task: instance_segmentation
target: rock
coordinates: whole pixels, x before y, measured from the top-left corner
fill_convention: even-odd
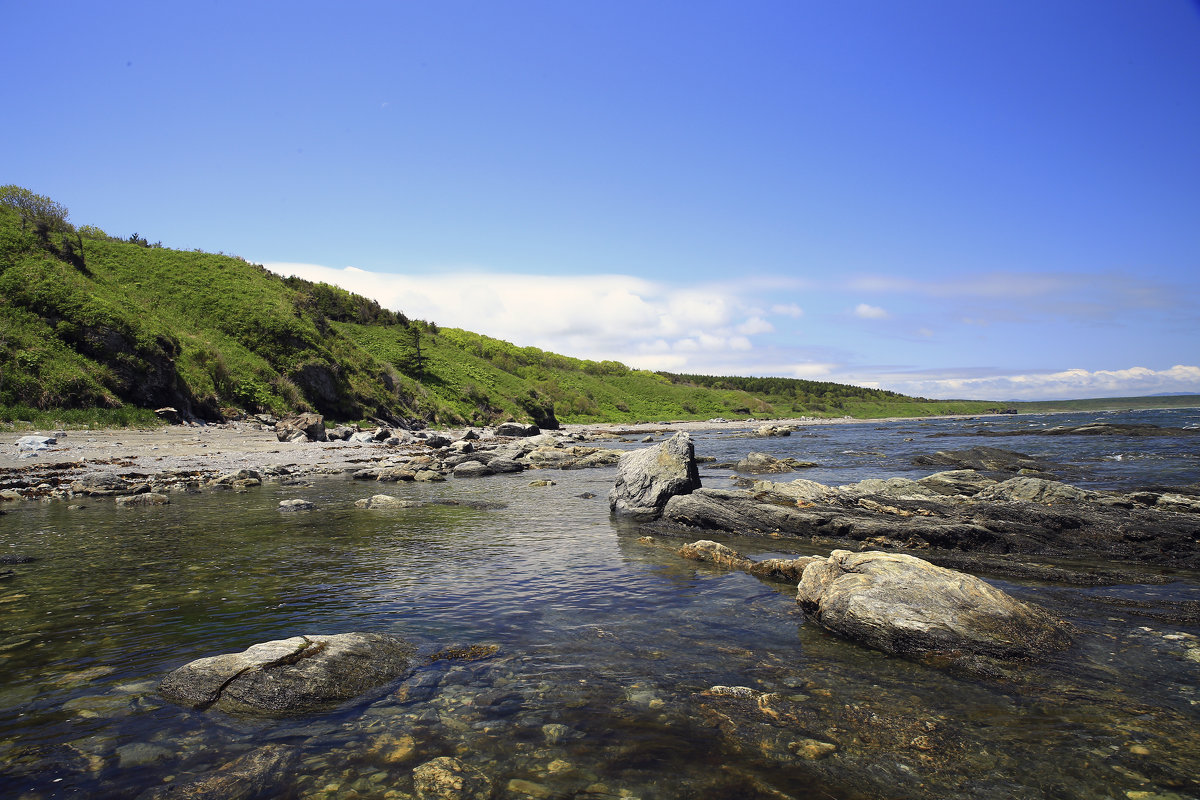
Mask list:
[[[291,773],[301,754],[294,748],[271,743],[252,751],[198,778],[184,781],[176,781],[149,789],[137,796],[137,800],[249,800],[253,798],[282,796],[288,793],[286,788],[291,779]]]
[[[424,440],[425,444],[431,448],[436,449],[449,446],[451,444],[451,440],[447,437],[443,435],[430,433],[425,435]]]
[[[797,601],[814,622],[844,637],[890,653],[905,655],[980,655],[1004,658],[1028,658],[1070,646],[1066,625],[1044,610],[1020,601],[973,576],[940,567],[910,555],[892,553],[835,551],[825,560],[807,565],[798,588]]]
[[[763,473],[777,473],[788,472],[801,468],[809,468],[817,465],[812,462],[805,462],[790,458],[778,459],[768,454],[759,452],[752,452],[738,462],[735,469],[740,472]]]
[[[165,747],[146,742],[133,742],[116,748],[118,759],[118,766],[122,769],[134,768],[149,765],[171,757],[175,754]]]
[[[1046,474],[1056,466],[1025,454],[993,447],[980,446],[966,449],[951,451],[939,451],[932,455],[919,455],[913,459],[913,463],[919,466],[948,466],[963,469],[973,469],[977,471],[995,473],[1008,472],[1013,473],[1025,470]]]
[[[748,569],[752,562],[733,549],[711,540],[700,540],[689,544],[685,545],[677,551],[680,556],[693,560],[716,564],[742,570]]]
[[[366,443],[375,442],[374,434],[369,431],[360,431],[362,432],[353,433],[348,440],[353,442]]]
[[[278,510],[282,512],[289,512],[310,510],[315,507],[315,503],[302,498],[279,501]]]
[[[790,502],[800,505],[830,500],[838,495],[838,490],[834,487],[827,486],[807,479],[798,479],[787,483],[781,483],[769,481],[755,481],[752,486],[752,491],[768,500]]]
[[[452,472],[453,476],[457,478],[463,478],[480,477],[493,474],[492,470],[485,464],[475,461],[466,461],[455,466]]]
[[[504,457],[492,458],[488,463],[488,467],[490,471],[497,474],[519,472],[525,470],[525,465],[510,458]]]
[[[421,764],[413,770],[414,787],[418,800],[487,800],[492,796],[493,788],[492,781],[481,771],[465,764],[457,758],[443,756]]]
[[[652,443],[655,438],[653,434],[649,434],[640,440],[641,443]]]
[[[669,499],[694,492],[702,486],[696,465],[693,444],[689,435],[681,431],[662,443],[640,450],[625,453],[620,458],[614,486],[609,495],[610,510],[613,514],[653,518],[660,516]]]
[[[173,407],[164,407],[153,410],[153,413],[160,419],[169,424],[182,424],[182,418],[178,410]]]
[[[26,435],[17,439],[16,444],[18,451],[25,452],[37,452],[49,449],[49,446],[58,443],[55,437],[36,435]]]
[[[677,551],[682,557],[729,567],[743,571],[763,579],[792,583],[799,581],[807,564],[825,560],[818,556],[801,557],[794,559],[768,559],[758,562],[754,562],[727,546],[708,540],[700,540],[684,546]]]
[[[356,428],[349,426],[339,426],[331,431],[327,431],[327,438],[332,441],[350,441],[352,437],[358,432]]]
[[[1192,497],[1176,493],[1166,493],[1159,496],[1154,504],[1156,508],[1163,510],[1181,513],[1200,513],[1200,498]]]
[[[473,442],[471,440],[461,439],[451,443],[448,447],[451,453],[464,455],[472,453],[475,449]]]
[[[939,472],[916,481],[921,486],[937,494],[945,496],[973,496],[983,489],[996,483],[996,481],[970,469]]]
[[[420,482],[441,482],[446,480],[444,475],[436,471],[427,469],[420,469],[414,473],[413,480]]]
[[[140,494],[115,497],[115,503],[117,507],[136,507],[159,506],[170,504],[170,498],[166,495],[152,492]]]
[[[557,485],[555,481],[546,479],[539,479],[530,482],[529,485],[531,487],[545,487]]]
[[[508,422],[500,424],[496,427],[494,432],[497,437],[529,437],[541,434],[541,429],[536,425],[513,422]]]
[[[421,507],[422,503],[418,501],[409,500],[397,498],[393,496],[381,494],[377,494],[369,498],[361,499],[355,502],[355,507],[366,509],[397,509]]]
[[[818,760],[831,754],[837,750],[836,744],[809,738],[799,740],[789,743],[788,749],[798,756],[807,760]]]
[[[254,645],[245,651],[198,659],[171,672],[157,689],[168,700],[202,710],[213,706],[230,713],[265,714],[296,714],[322,709],[354,697],[402,675],[408,671],[415,649],[398,637],[371,633],[348,633],[335,635],[304,635]]]
[[[1085,502],[1094,497],[1094,493],[1060,482],[1030,477],[1016,477],[990,486],[975,494],[977,500],[1000,500],[1033,502],[1048,505],[1067,502]]]
[[[89,473],[72,482],[71,491],[75,493],[90,496],[109,496],[119,494],[127,494],[131,492],[131,487],[119,476],[112,472]]]
[[[797,429],[792,426],[766,424],[756,428],[752,435],[756,437],[784,437],[789,436]]]
[[[849,484],[839,487],[838,491],[845,497],[855,500],[866,497],[879,497],[894,500],[917,500],[941,497],[938,493],[917,482],[904,478],[895,477],[886,479],[865,479],[856,483]]]
[[[328,439],[325,429],[323,416],[313,413],[304,413],[284,419],[277,423],[275,427],[278,441],[296,441],[295,435],[297,432],[303,434],[305,440],[312,441],[327,441]]]

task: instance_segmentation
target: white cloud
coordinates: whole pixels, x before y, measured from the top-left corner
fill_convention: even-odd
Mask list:
[[[803,315],[803,309],[795,303],[789,304],[776,304],[771,306],[771,312],[775,314],[797,318]]]
[[[972,375],[973,370],[962,370],[957,374],[929,374],[897,373],[873,376],[882,386],[906,394],[935,398],[1011,400],[1073,399],[1078,398],[1135,396],[1176,392],[1200,392],[1200,366],[1177,365],[1168,369],[1158,370],[1143,367],[1109,370],[1070,369],[1054,372],[1031,372],[1008,374]]]
[[[864,303],[860,303],[855,307],[854,312],[855,316],[865,319],[884,319],[889,316],[888,312],[883,308]]]
[[[775,331],[752,299],[729,285],[676,287],[626,275],[548,276],[461,271],[441,274],[407,274],[375,273],[352,267],[337,269],[313,264],[269,263],[265,266],[274,272],[334,284],[377,300],[381,305],[423,319],[582,358],[620,360],[637,367],[657,369],[704,369],[735,353],[744,354],[754,349],[753,336]]]

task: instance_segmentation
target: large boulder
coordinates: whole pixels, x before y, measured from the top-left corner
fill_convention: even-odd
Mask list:
[[[913,556],[898,553],[834,551],[827,559],[807,565],[798,587],[797,600],[811,620],[842,636],[886,652],[904,655],[986,656],[1002,658],[1027,658],[1070,645],[1066,625],[1040,608],[1024,603],[971,575],[936,566]]]
[[[230,653],[198,659],[173,671],[159,684],[158,691],[169,700],[201,710],[214,706],[226,712],[271,715],[304,713],[325,708],[354,697],[408,672],[415,649],[399,637],[370,633],[347,633],[334,635],[304,635],[258,644],[238,653]]]
[[[620,457],[614,486],[609,495],[610,511],[615,514],[654,519],[659,516],[670,498],[691,493],[701,487],[692,440],[686,432],[681,431],[658,445],[626,453]]]
[[[323,415],[312,413],[303,413],[283,420],[276,424],[275,430],[278,441],[328,441]]]

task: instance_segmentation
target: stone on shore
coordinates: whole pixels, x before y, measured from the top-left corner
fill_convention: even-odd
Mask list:
[[[623,454],[620,458],[614,486],[609,495],[610,511],[615,514],[657,519],[670,498],[691,493],[701,487],[692,440],[686,432],[681,431],[660,444]]]
[[[494,473],[489,466],[478,461],[466,461],[455,466],[452,472],[453,476],[457,478],[466,478],[487,476]]]
[[[277,422],[275,427],[276,435],[279,441],[328,441],[325,429],[323,416],[313,413],[303,413]]]
[[[766,453],[758,452],[751,452],[737,463],[735,469],[740,472],[761,473],[779,473],[790,472],[796,469],[817,466],[811,462],[805,462],[792,458],[779,459]]]
[[[501,423],[496,427],[494,432],[496,436],[503,437],[528,437],[540,435],[541,429],[536,425],[513,422]]]
[[[1067,647],[1071,641],[1065,624],[1040,608],[1021,601],[971,575],[936,566],[914,556],[873,551],[855,553],[837,549],[826,559],[807,565],[798,587],[797,600],[812,621],[846,638],[886,652],[903,655],[986,656],[1002,658],[1029,658]]]
[[[202,710],[213,706],[230,713],[277,715],[304,713],[322,709],[352,698],[408,672],[415,649],[398,637],[372,633],[347,633],[334,635],[305,635],[258,644],[238,653],[229,653],[195,660],[171,672],[157,688],[167,700]]]

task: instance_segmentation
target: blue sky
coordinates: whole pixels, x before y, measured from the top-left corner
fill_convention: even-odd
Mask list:
[[[925,396],[1029,399],[1200,391],[1200,7],[1183,1],[647,2],[111,3],[4,3],[5,124],[0,127],[1,182],[23,185],[67,205],[72,221],[181,248],[231,252],[279,271],[340,284],[413,316],[563,353],[679,372],[795,376],[881,387]]]

